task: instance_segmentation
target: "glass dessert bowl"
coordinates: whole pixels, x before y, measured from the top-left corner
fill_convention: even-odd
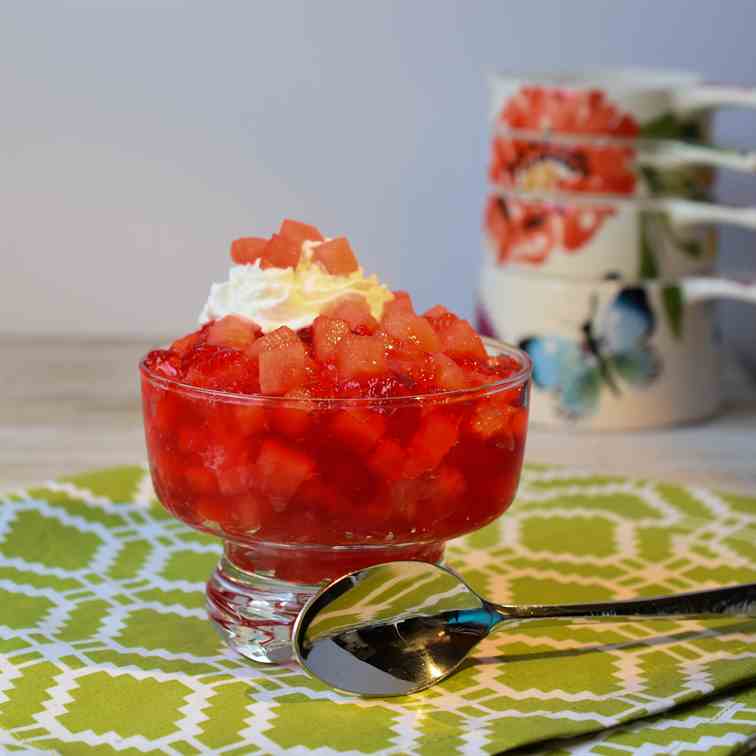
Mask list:
[[[291,659],[290,631],[299,610],[320,585],[350,571],[399,558],[440,562],[446,541],[482,527],[503,513],[515,497],[521,469],[527,428],[530,361],[522,351],[475,335],[467,323],[439,306],[418,317],[406,295],[396,294],[380,306],[381,320],[372,317],[363,301],[340,297],[310,324],[295,330],[283,326],[262,331],[253,318],[209,313],[204,326],[166,349],[153,351],[140,364],[146,442],[153,482],[159,500],[175,516],[194,528],[223,538],[225,551],[207,586],[209,616],[230,645],[248,659],[279,663]]]

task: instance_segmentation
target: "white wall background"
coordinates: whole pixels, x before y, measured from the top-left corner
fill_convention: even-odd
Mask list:
[[[348,234],[368,269],[414,293],[422,306],[441,300],[469,314],[477,271],[487,129],[484,72],[493,68],[523,70],[600,64],[690,67],[715,80],[756,84],[756,3],[746,0],[723,3],[674,0],[579,1],[385,0],[260,0],[205,2],[58,2],[7,0],[0,4],[0,331],[162,334],[189,331],[211,280],[225,277],[228,243],[235,235],[271,233],[284,215],[314,222],[330,234]],[[720,116],[718,132],[723,140],[756,147],[756,114],[739,112]],[[744,347],[754,339],[755,311],[744,305],[726,307],[728,339]],[[740,231],[723,234],[726,267],[754,266],[753,237]],[[724,195],[741,202],[756,199],[756,180],[726,180]]]

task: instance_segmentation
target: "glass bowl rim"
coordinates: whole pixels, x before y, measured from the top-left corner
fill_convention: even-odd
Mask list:
[[[344,407],[389,407],[412,406],[422,403],[448,403],[480,398],[526,384],[532,375],[533,363],[527,352],[515,346],[484,336],[480,336],[487,351],[494,350],[499,355],[504,354],[513,358],[520,364],[519,370],[506,378],[477,386],[402,396],[374,397],[288,397],[259,394],[245,394],[195,386],[160,375],[149,370],[146,365],[147,354],[140,360],[139,367],[141,374],[152,383],[185,395],[226,403],[262,405],[266,404],[292,408],[303,407],[310,409],[332,409]]]

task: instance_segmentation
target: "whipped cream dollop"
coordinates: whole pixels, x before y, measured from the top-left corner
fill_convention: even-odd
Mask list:
[[[208,298],[199,318],[200,325],[229,315],[246,317],[259,325],[265,333],[285,325],[294,330],[309,326],[327,306],[349,295],[359,295],[365,298],[374,317],[380,319],[385,302],[394,298],[390,290],[381,284],[375,275],[366,277],[361,269],[346,275],[331,275],[319,262],[312,260],[314,250],[321,242],[304,241],[298,265],[294,268],[261,268],[259,259],[256,263],[231,266],[228,281],[212,284]]]

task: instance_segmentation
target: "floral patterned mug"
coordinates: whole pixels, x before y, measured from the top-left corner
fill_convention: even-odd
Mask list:
[[[529,353],[534,364],[531,421],[537,424],[601,430],[638,429],[701,420],[715,413],[722,399],[720,375],[721,357],[712,310],[712,300],[722,298],[756,302],[756,286],[715,277],[689,277],[674,281],[569,280],[555,277],[513,274],[492,266],[484,273],[479,294],[478,330],[519,345]]]
[[[710,110],[723,107],[756,107],[756,89],[705,83],[697,73],[636,69],[588,69],[580,72],[557,74],[510,75],[496,74],[490,77],[491,107],[492,116],[514,129],[526,129],[547,134],[556,133],[625,138],[681,139],[687,141],[707,141]]]
[[[616,276],[629,279],[680,276],[707,272],[714,266],[716,252],[715,237],[711,224],[724,224],[756,229],[756,208],[741,208],[677,198],[628,199],[580,194],[509,191],[493,189],[488,197],[484,217],[484,241],[490,260],[503,269],[576,278],[602,278]]]

